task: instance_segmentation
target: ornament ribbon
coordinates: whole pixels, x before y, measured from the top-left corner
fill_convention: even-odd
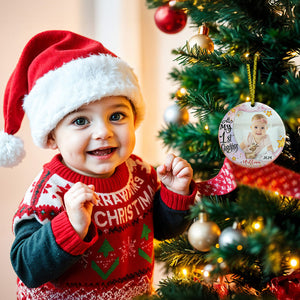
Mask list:
[[[209,195],[224,195],[234,190],[238,183],[269,191],[276,192],[282,195],[295,198],[300,198],[300,174],[294,172],[290,170],[272,163],[260,168],[254,169],[242,167],[231,162],[226,158],[222,167],[218,175],[215,177],[209,180],[201,182],[197,182],[198,189],[200,194],[208,196]]]
[[[263,167],[255,169],[255,170],[239,166],[235,164],[230,162],[235,179],[239,183],[258,188],[278,193],[285,196],[296,198],[300,198],[300,174],[294,172],[290,170],[280,166],[273,163],[267,165]]]
[[[223,195],[229,193],[235,189],[237,185],[233,175],[233,173],[228,159],[225,159],[224,163],[222,167],[217,176],[209,180],[201,182],[198,182],[197,185],[199,191],[201,195]]]
[[[256,83],[257,65],[258,54],[257,52],[254,56],[253,75],[252,73],[253,78],[251,78],[251,73],[250,64],[247,64],[247,71],[249,86],[250,95],[251,105],[254,106],[255,100],[255,93]]]
[[[271,291],[275,294],[278,300],[291,300],[300,299],[300,270],[295,270],[292,274],[278,277],[272,279],[270,287]]]

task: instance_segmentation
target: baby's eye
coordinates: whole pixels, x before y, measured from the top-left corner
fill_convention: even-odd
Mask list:
[[[123,113],[117,112],[115,113],[113,113],[110,118],[111,121],[118,121],[122,120],[125,116]]]
[[[87,118],[83,117],[80,117],[76,118],[73,122],[74,125],[79,126],[83,126],[88,124],[89,122]]]
[[[265,127],[261,127],[262,131],[264,128]]]

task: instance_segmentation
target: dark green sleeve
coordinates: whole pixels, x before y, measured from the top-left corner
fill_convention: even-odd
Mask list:
[[[154,223],[154,237],[159,240],[162,240],[172,238],[184,232],[189,226],[191,222],[186,219],[187,215],[188,217],[189,210],[175,210],[170,208],[162,201],[160,197],[159,192],[157,192],[154,203],[153,221]]]
[[[154,200],[153,213],[154,233],[154,237],[159,240],[169,239],[178,235],[184,232],[188,228],[191,223],[187,217],[189,213],[189,208],[194,202],[195,197],[197,192],[197,188],[196,184],[192,181],[191,188],[191,194],[187,196],[179,195],[167,190],[164,186],[155,194]]]
[[[22,221],[15,228],[15,238],[11,250],[11,263],[16,273],[26,286],[30,288],[37,287],[49,281],[55,280],[60,276],[81,257],[79,256],[74,256],[64,251],[57,243],[53,234],[50,222],[44,225],[42,225],[34,219]]]

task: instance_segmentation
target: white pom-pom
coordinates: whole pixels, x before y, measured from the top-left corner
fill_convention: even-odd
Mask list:
[[[10,135],[3,131],[1,131],[0,134],[0,167],[12,167],[17,165],[21,162],[25,155],[24,145],[22,140],[19,138],[12,135]]]

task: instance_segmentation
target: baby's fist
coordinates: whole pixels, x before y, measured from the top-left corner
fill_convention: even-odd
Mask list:
[[[91,217],[93,206],[98,204],[99,197],[94,191],[94,185],[88,185],[78,182],[72,186],[69,191],[65,194],[64,199],[66,209],[70,222],[75,230],[82,239],[86,236],[89,226],[91,222]]]
[[[193,175],[193,171],[189,163],[185,160],[180,157],[178,157],[173,154],[169,154],[166,158],[165,163],[157,168],[157,173],[162,183],[170,190],[176,193],[183,195],[188,195],[190,192],[190,185]]]

